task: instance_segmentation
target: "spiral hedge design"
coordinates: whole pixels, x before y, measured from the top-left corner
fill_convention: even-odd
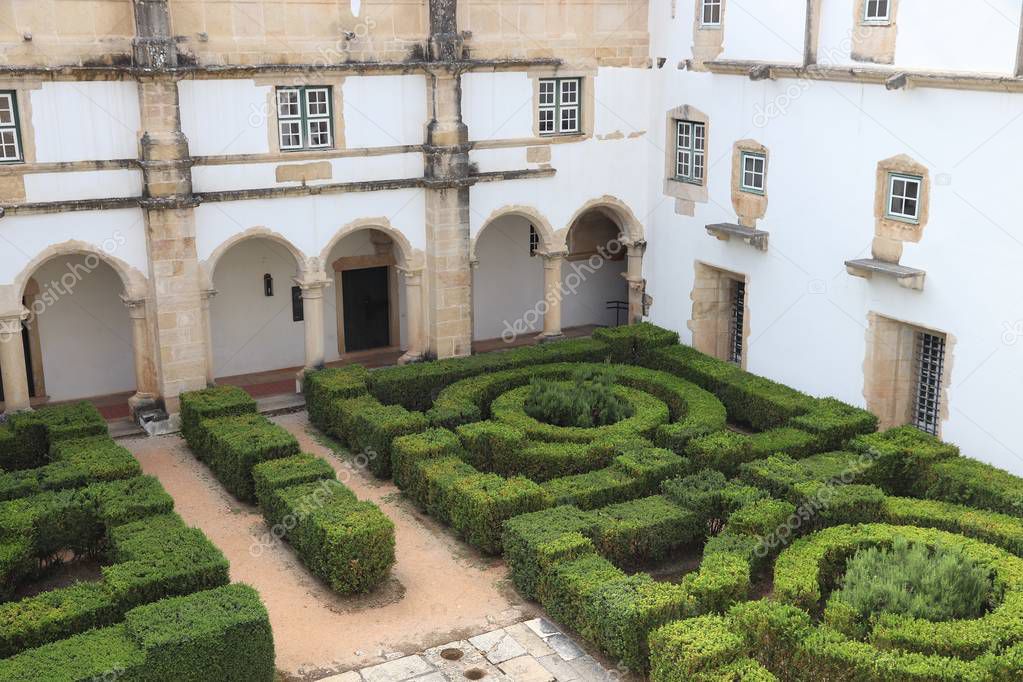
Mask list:
[[[480,356],[370,371],[356,367],[320,371],[307,377],[307,402],[312,422],[353,448],[371,451],[374,473],[392,478],[408,497],[485,553],[504,554],[518,590],[630,669],[649,670],[653,680],[1023,680],[1023,606],[1019,594],[1023,543],[1023,480],[963,457],[956,448],[905,426],[879,433],[875,416],[834,399],[809,396],[683,346],[673,332],[643,324],[597,331],[592,339],[560,342]],[[931,545],[955,545],[990,569],[999,601],[981,619],[930,623],[887,615],[876,619],[866,637],[844,635],[838,620],[820,622],[824,602],[847,557],[859,547],[887,545],[898,534]],[[597,429],[565,429],[531,419],[522,408],[527,383],[537,377],[566,381],[581,365],[614,364],[618,392],[635,406],[634,417]],[[700,567],[676,581],[659,581],[635,568],[676,556],[694,546],[703,546]],[[766,597],[750,599],[773,581]]]

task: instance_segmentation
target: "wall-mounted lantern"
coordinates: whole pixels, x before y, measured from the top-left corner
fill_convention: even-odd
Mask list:
[[[267,297],[271,297],[274,295],[273,282],[273,278],[270,273],[266,273],[263,277],[264,289],[264,295]]]

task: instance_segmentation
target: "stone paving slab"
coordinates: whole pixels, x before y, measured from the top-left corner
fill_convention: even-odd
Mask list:
[[[610,673],[553,623],[542,617],[431,648],[417,655],[405,656],[377,665],[324,678],[321,682],[465,682],[470,679],[486,682],[611,682],[618,679],[618,675]]]

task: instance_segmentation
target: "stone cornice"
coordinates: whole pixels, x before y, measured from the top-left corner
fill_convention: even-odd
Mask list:
[[[803,65],[741,60],[716,60],[705,63],[706,70],[716,74],[739,75],[756,80],[768,79],[797,79],[875,84],[884,86],[890,89],[900,89],[904,87],[916,87],[1003,92],[1023,92],[1023,79],[1008,75],[990,74],[974,72],[945,72],[862,66]]]

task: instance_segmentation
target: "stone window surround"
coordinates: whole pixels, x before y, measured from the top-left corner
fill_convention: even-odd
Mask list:
[[[875,234],[872,246],[872,254],[875,259],[898,264],[901,258],[904,242],[918,243],[922,238],[923,232],[929,221],[930,207],[931,180],[928,168],[906,155],[900,155],[880,161],[877,165],[875,179],[875,200],[874,204]],[[918,216],[916,221],[889,216],[889,197],[890,179],[892,175],[901,175],[921,178],[918,206]]]
[[[732,282],[741,280],[745,285],[745,303],[742,335],[743,341],[742,368],[747,369],[749,351],[750,323],[750,277],[697,259],[694,263],[695,278],[691,297],[692,303],[691,319],[686,322],[692,334],[692,345],[700,351],[727,362],[731,345],[731,328]]]
[[[723,52],[724,32],[724,27],[726,19],[727,0],[721,0],[720,13],[720,22],[715,25],[704,25],[702,20],[703,0],[695,0],[694,11],[692,57],[687,68],[692,71],[705,71],[704,62],[714,60]]]
[[[889,0],[888,20],[867,20],[866,15],[866,0],[855,0],[853,9],[854,13],[853,18],[852,42],[850,56],[853,61],[881,64],[894,64],[897,30],[897,16],[900,0]]]
[[[315,80],[303,75],[285,76],[268,76],[255,79],[256,86],[269,86],[266,104],[267,133],[270,153],[276,160],[287,161],[295,161],[298,154],[300,158],[306,158],[319,152],[323,153],[346,149],[343,101],[341,96],[345,77],[326,74],[316,74]],[[331,97],[333,146],[326,148],[291,150],[280,149],[279,130],[279,122],[277,110],[277,87],[331,87]]]
[[[665,160],[663,193],[678,200],[691,210],[694,203],[707,203],[709,199],[708,188],[711,130],[709,118],[706,114],[690,105],[682,105],[668,111],[665,120]],[[703,123],[705,127],[705,165],[702,183],[696,184],[676,179],[676,145],[677,123],[681,120]]]
[[[546,143],[559,143],[576,142],[594,137],[595,89],[595,81],[596,69],[550,67],[527,71],[527,77],[531,80],[532,92],[532,131],[534,137]],[[551,134],[540,132],[539,117],[540,81],[548,79],[567,79],[576,78],[580,80],[580,123],[579,132]]]
[[[42,83],[38,81],[17,80],[4,85],[2,89],[7,92],[13,92],[18,113],[21,160],[2,162],[4,167],[23,167],[37,161],[31,98],[31,91],[41,89]],[[20,203],[26,200],[24,175],[20,173],[0,176],[0,203]]]
[[[765,216],[768,205],[768,181],[770,166],[770,152],[767,147],[752,139],[745,139],[736,142],[733,146],[732,159],[731,200],[738,219],[738,223],[744,227],[756,228],[757,221]],[[743,189],[743,159],[745,154],[755,154],[764,157],[764,191],[752,191]]]
[[[948,396],[951,379],[955,338],[949,333],[884,315],[871,311],[868,315],[864,369],[864,386],[863,393],[868,410],[879,416],[881,429],[913,423],[913,414],[916,386],[916,333],[923,332],[943,337],[945,341],[945,353],[942,373],[938,431],[939,439],[943,423],[948,419],[950,410]]]

